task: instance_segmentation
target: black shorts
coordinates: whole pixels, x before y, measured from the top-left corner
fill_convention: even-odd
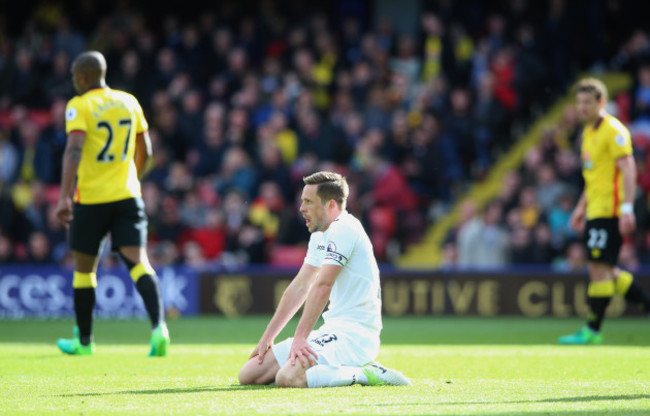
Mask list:
[[[144,201],[140,198],[131,198],[125,200],[96,204],[74,204],[73,211],[73,218],[70,228],[70,245],[72,250],[90,255],[97,256],[104,240],[110,231],[113,249],[124,246],[136,246],[145,247],[147,239],[147,219],[144,210]]]
[[[598,218],[587,221],[584,236],[583,238],[587,248],[588,261],[607,263],[605,264],[616,265],[618,261],[619,252],[622,245],[622,237],[619,230],[619,222],[618,218]]]

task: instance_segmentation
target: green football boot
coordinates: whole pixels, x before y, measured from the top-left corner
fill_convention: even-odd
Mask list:
[[[565,345],[597,345],[602,344],[603,340],[602,334],[593,330],[587,326],[585,326],[573,334],[566,335],[558,338],[558,343]]]
[[[73,329],[73,339],[67,339],[61,338],[57,340],[57,345],[62,352],[71,355],[93,355],[95,352],[95,346],[94,341],[85,346],[81,344],[79,334],[79,330],[76,325]]]
[[[167,352],[167,348],[170,342],[169,332],[165,323],[161,323],[152,331],[150,344],[151,348],[149,355],[151,357],[157,356],[160,357],[166,356]]]
[[[372,362],[363,366],[362,369],[369,381],[368,386],[383,386],[387,385],[394,386],[411,386],[412,382],[408,378],[398,371],[383,366],[374,362]]]

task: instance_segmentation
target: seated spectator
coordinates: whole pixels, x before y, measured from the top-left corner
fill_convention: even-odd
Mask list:
[[[33,122],[29,120],[25,120],[20,125],[18,131],[20,143],[19,155],[18,179],[23,182],[29,184],[36,180],[48,183],[52,183],[54,163],[54,153],[52,148],[46,143],[40,140],[40,131],[38,126]]]
[[[200,248],[202,256],[208,260],[214,260],[218,259],[226,247],[226,240],[227,234],[224,222],[224,215],[220,210],[212,208],[208,210],[205,216],[205,221],[204,225],[193,229],[189,232],[189,237],[190,242],[196,242]]]
[[[34,264],[49,264],[53,262],[50,245],[46,235],[43,232],[37,231],[30,234],[28,245],[28,252],[27,261]]]
[[[229,191],[236,190],[242,193],[247,199],[252,197],[256,180],[256,172],[247,153],[240,146],[232,146],[225,153],[224,158],[223,167],[219,175],[215,178],[216,188],[219,194],[223,196]]]
[[[583,243],[579,241],[573,241],[568,245],[564,256],[560,258],[552,264],[553,269],[560,272],[571,273],[587,273],[587,255],[585,247]]]
[[[17,260],[15,257],[13,243],[6,235],[0,234],[0,264],[14,264]]]
[[[271,180],[267,180],[260,185],[259,196],[254,200],[249,209],[249,220],[252,224],[261,228],[264,234],[264,237],[267,242],[274,242],[277,236],[278,232],[280,217],[284,208],[284,198],[278,183]]]
[[[188,241],[183,245],[182,256],[183,265],[184,264],[199,270],[204,267],[208,264],[207,260],[203,254],[203,250],[200,244],[194,241]]]
[[[18,168],[20,161],[20,156],[14,145],[7,139],[1,136],[0,137],[0,184],[12,184],[16,179],[18,172]]]

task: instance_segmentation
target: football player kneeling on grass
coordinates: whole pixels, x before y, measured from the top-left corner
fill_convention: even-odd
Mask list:
[[[358,219],[347,212],[345,208],[349,191],[346,179],[337,173],[317,172],[305,178],[300,211],[311,234],[307,254],[300,270],[285,291],[275,313],[249,359],[239,371],[240,384],[270,384],[274,382],[280,387],[330,387],[356,384],[369,385],[411,385],[411,381],[399,372],[382,366],[374,361],[378,355],[382,325],[379,271],[369,238]],[[304,304],[304,309],[294,336],[275,345],[274,340],[287,323]],[[323,315],[324,323],[318,330],[312,330],[329,299],[329,308]]]

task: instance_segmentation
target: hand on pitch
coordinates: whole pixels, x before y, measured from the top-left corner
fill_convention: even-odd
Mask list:
[[[303,367],[304,368],[308,368],[316,364],[318,357],[305,339],[294,338],[291,348],[289,356],[290,362],[291,360],[291,365],[295,365],[297,358]]]
[[[622,213],[619,218],[619,230],[622,236],[626,236],[634,232],[636,226],[635,213]]]
[[[64,198],[60,198],[56,209],[56,213],[59,220],[67,229],[69,227],[69,223],[73,220],[72,207],[72,200],[69,196]]]

